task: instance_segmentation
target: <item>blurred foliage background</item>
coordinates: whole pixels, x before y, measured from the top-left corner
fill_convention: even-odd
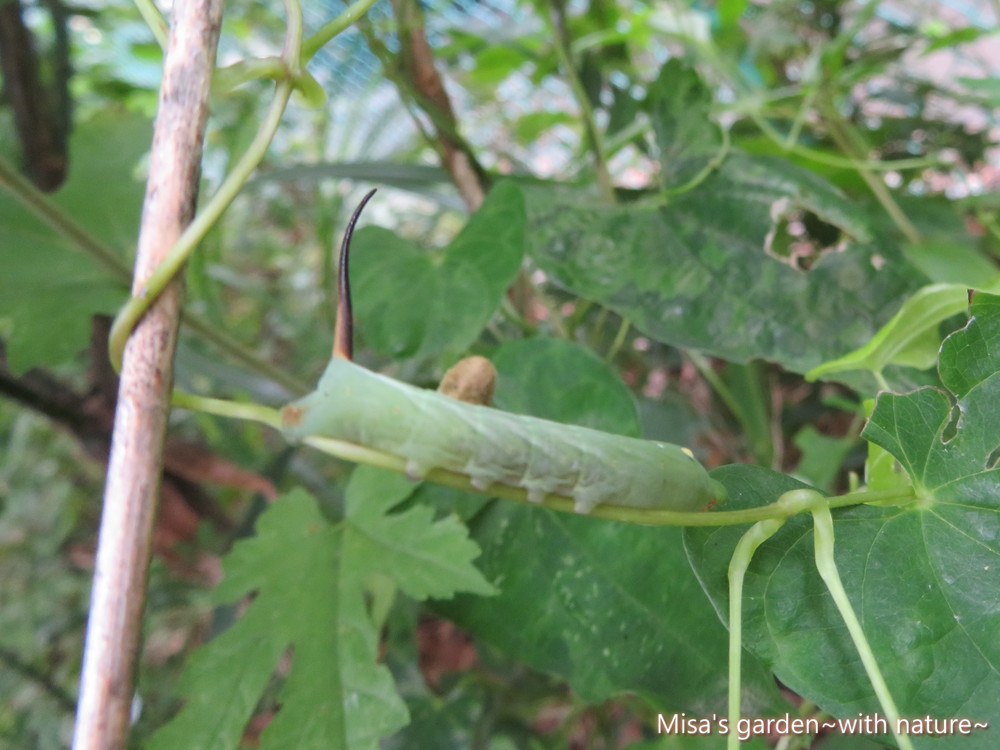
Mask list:
[[[860,344],[916,289],[930,281],[978,285],[994,277],[1000,250],[997,6],[996,2],[678,1],[435,0],[416,7],[455,114],[451,122],[429,106],[404,67],[396,16],[387,0],[316,56],[309,66],[329,97],[319,110],[292,104],[265,163],[189,265],[187,310],[203,323],[185,330],[178,353],[178,385],[188,390],[279,404],[314,381],[328,356],[332,315],[330,250],[361,190],[374,183],[384,189],[365,219],[424,246],[445,246],[464,223],[467,204],[441,164],[441,139],[450,136],[490,180],[515,175],[526,190],[555,183],[570,191],[561,203],[546,192],[528,206],[535,252],[480,347],[539,330],[582,343],[613,362],[637,393],[645,434],[690,444],[709,465],[755,461],[836,490],[863,461],[858,394],[870,395],[871,378],[844,375],[840,383],[808,384],[797,374],[851,348],[847,343],[738,348],[753,340],[747,324],[717,328],[713,311],[683,310],[694,329],[646,319],[643,300],[601,300],[584,270],[553,279],[548,238],[585,201],[615,195],[625,203],[666,188],[677,225],[728,221],[707,193],[690,197],[726,147],[821,176],[854,202],[849,210],[820,190],[772,217],[767,250],[789,267],[807,271],[858,222],[898,237],[909,269],[873,308],[869,330],[848,333]],[[49,749],[67,746],[72,723],[114,385],[103,359],[104,316],[123,303],[142,196],[142,174],[159,79],[160,49],[133,6],[123,2],[22,2],[4,4],[4,21],[28,47],[4,41],[4,97],[0,105],[0,155],[23,166],[54,203],[108,251],[104,265],[68,250],[63,236],[0,191],[0,335],[5,343],[0,408],[0,734],[5,747]],[[136,708],[140,740],[176,708],[174,681],[188,649],[223,628],[233,614],[214,608],[205,592],[218,579],[218,558],[247,528],[274,487],[297,480],[337,512],[343,466],[295,454],[256,427],[183,412],[174,415]],[[559,684],[480,643],[475,678],[461,677],[471,664],[466,636],[405,605],[387,625],[387,659],[416,719],[390,746],[430,746],[444,729],[421,718],[438,697],[421,686],[421,673],[449,701],[464,746],[476,731],[456,718],[487,702],[501,746],[579,746],[581,731],[613,743],[636,735],[628,701],[584,709]],[[203,195],[209,195],[254,134],[269,85],[254,81],[216,96],[206,150]],[[237,0],[227,5],[219,66],[275,51],[285,27],[279,3]],[[397,361],[394,373],[409,382],[431,385],[455,353],[439,350]],[[380,368],[398,357],[368,325],[385,301],[368,297],[359,328],[364,363]],[[893,366],[885,374],[895,387],[935,381],[924,367]],[[328,1],[306,6],[306,24],[315,29],[344,7]],[[49,122],[49,140],[29,145],[18,117]],[[819,286],[808,300],[851,311],[851,301]],[[698,117],[650,118],[650,109],[665,101]],[[34,79],[38,108],[26,114],[18,103]],[[670,60],[684,62],[687,73],[659,79]],[[804,314],[790,305],[768,312],[776,317]],[[594,225],[591,238],[625,230]]]

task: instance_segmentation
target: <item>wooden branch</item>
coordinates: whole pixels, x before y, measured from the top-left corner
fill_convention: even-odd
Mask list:
[[[434,63],[433,52],[427,40],[420,5],[412,0],[392,0],[401,45],[399,70],[407,77],[422,107],[434,125],[443,164],[471,213],[475,212],[483,202],[488,178],[469,146],[458,134],[458,124],[442,78]]]
[[[16,128],[22,145],[24,166],[32,182],[41,190],[48,192],[55,190],[65,179],[67,168],[65,133],[61,131],[59,119],[55,117],[48,90],[42,86],[33,37],[22,18],[22,9],[19,0],[6,0],[0,3],[0,68],[3,74],[5,94],[13,109]]]
[[[173,373],[173,360],[183,287],[179,279],[171,282],[138,324],[125,349],[105,495],[73,746],[74,750],[118,750],[126,744],[153,527]],[[165,256],[194,214],[210,86],[222,15],[222,0],[178,0],[173,7],[174,16],[164,66],[132,291],[134,295],[144,294],[144,281]]]

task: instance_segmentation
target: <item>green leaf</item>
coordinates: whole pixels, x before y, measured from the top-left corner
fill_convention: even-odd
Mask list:
[[[414,596],[450,596],[460,588],[487,593],[490,588],[469,562],[478,552],[454,519],[435,522],[423,507],[396,516],[375,512],[361,498],[366,490],[377,493],[384,488],[396,495],[381,508],[399,501],[400,486],[382,484],[382,476],[362,476],[348,493],[352,515],[340,525],[328,522],[308,494],[298,489],[276,502],[259,519],[256,537],[239,542],[224,561],[225,576],[216,594],[219,601],[233,601],[254,592],[255,596],[235,625],[195,652],[185,670],[181,686],[188,699],[178,716],[156,733],[148,746],[156,750],[172,748],[228,750],[235,747],[282,655],[292,647],[292,665],[280,693],[281,709],[262,735],[260,748],[378,748],[378,740],[406,724],[408,716],[387,669],[377,663],[379,635],[364,602],[373,577],[382,576]]]
[[[957,78],[957,82],[974,93],[982,96],[995,105],[1000,105],[1000,80],[991,77],[987,78],[979,78],[963,77],[961,76]]]
[[[518,272],[523,255],[525,226],[523,198],[511,183],[502,183],[492,190],[483,205],[449,246],[439,253],[422,252],[410,243],[381,228],[362,228],[355,236],[351,270],[357,319],[363,322],[360,332],[367,343],[380,352],[400,357],[424,355],[445,351],[461,353],[476,339],[495,311],[506,289]]]
[[[538,139],[543,133],[558,125],[564,125],[568,127],[574,127],[577,123],[576,119],[564,111],[551,112],[547,111],[540,111],[526,114],[518,118],[513,125],[513,131],[518,141],[524,143],[531,143]]]
[[[483,549],[480,567],[501,593],[489,599],[463,596],[436,608],[471,632],[528,665],[564,678],[585,701],[599,701],[626,690],[643,695],[659,710],[718,711],[724,706],[726,679],[726,631],[702,594],[683,553],[678,529],[645,527],[609,522],[499,501],[481,510],[470,523],[474,537]],[[516,406],[548,418],[580,420],[594,427],[618,430],[636,422],[632,400],[613,395],[623,387],[618,378],[594,357],[570,354],[571,344],[541,340],[502,346],[496,356],[504,395],[537,392],[541,398],[523,397]],[[781,704],[770,676],[750,661],[745,689],[746,701],[755,709],[780,711]],[[589,386],[575,389],[573,398],[562,398],[569,378]],[[423,497],[434,499],[433,488],[424,487]]]
[[[651,113],[658,146],[663,186],[667,190],[685,185],[703,170],[710,160],[717,157],[722,143],[719,129],[709,118],[712,96],[695,71],[684,64],[680,59],[674,58],[662,67],[658,78],[650,88]]]
[[[979,497],[986,481],[1000,482],[1000,473],[996,466],[996,453],[1000,446],[1000,435],[996,428],[997,399],[1000,387],[1000,297],[980,293],[972,304],[972,318],[966,327],[948,337],[942,347],[939,369],[942,381],[952,394],[933,388],[923,388],[907,395],[881,394],[862,436],[888,450],[902,465],[925,498],[945,499],[965,504],[995,506],[998,498]],[[952,398],[957,398],[957,415]]]
[[[494,43],[480,50],[474,57],[475,66],[467,75],[467,82],[473,86],[484,86],[495,87],[526,62],[524,51]]]
[[[921,51],[921,57],[925,57],[939,50],[951,48],[974,41],[985,35],[995,33],[995,29],[985,26],[981,27],[975,26],[970,26],[954,30],[931,28],[925,27],[921,29],[933,40]]]
[[[779,159],[732,154],[696,188],[675,197],[666,207],[644,204],[611,206],[589,202],[581,193],[534,187],[524,189],[529,219],[529,252],[553,280],[580,295],[612,308],[656,340],[739,361],[761,356],[800,373],[864,344],[899,307],[899,301],[919,286],[923,276],[908,264],[891,241],[873,237],[867,225],[857,219],[858,210],[826,182]],[[778,216],[810,211],[841,233],[841,241],[820,253],[807,271],[768,251]]]
[[[825,490],[829,490],[847,455],[857,442],[853,435],[845,437],[835,437],[823,434],[810,425],[800,430],[793,439],[794,444],[802,453],[802,457],[794,473],[815,487]]]
[[[981,293],[974,296],[970,309],[972,318],[966,327],[948,337],[942,347],[939,371],[943,383],[959,396],[966,396],[974,388],[993,376],[1000,367],[1000,297]]]
[[[417,505],[402,513],[385,516],[374,510],[388,498],[399,502],[411,493],[416,485],[401,475],[368,467],[359,467],[352,475],[347,491],[348,516],[352,531],[348,539],[351,556],[370,561],[370,571],[392,578],[402,590],[415,599],[449,598],[458,590],[486,596],[496,592],[472,563],[480,552],[478,546],[468,538],[467,530],[455,516],[448,516],[435,522],[432,507]]]
[[[724,27],[733,26],[743,14],[747,5],[747,0],[720,0],[718,7],[718,12],[720,24]]]
[[[4,193],[0,207],[0,315],[14,322],[7,343],[7,357],[14,373],[39,365],[55,365],[66,361],[86,347],[90,337],[92,314],[113,312],[127,299],[127,286],[29,211],[21,202]],[[151,132],[149,120],[137,116],[107,113],[77,125],[69,145],[74,164],[66,184],[51,197],[51,201],[94,238],[123,252],[135,245],[143,192],[135,173],[138,161],[148,148]]]
[[[1000,291],[1000,272],[993,263],[974,247],[949,238],[926,240],[917,244],[908,244],[903,247],[903,251],[907,258],[932,280],[936,283],[956,284],[993,293]]]
[[[868,488],[874,491],[904,489],[912,487],[909,478],[895,459],[889,452],[874,442],[869,442],[865,468],[865,481]],[[864,400],[863,405],[866,418],[870,419],[875,406],[875,398]]]
[[[17,219],[8,222],[0,217],[0,263],[3,267],[0,277],[0,316],[10,319],[13,324],[7,342],[7,357],[12,373],[17,374],[36,366],[57,365],[70,360],[86,347],[89,341],[93,314],[115,312],[127,299],[127,289],[93,262],[50,237],[35,232]]]
[[[906,395],[882,394],[863,435],[890,453],[908,473],[917,489],[918,500],[898,507],[855,507],[836,511],[836,558],[841,577],[902,716],[964,717],[990,725],[960,739],[962,747],[984,750],[998,746],[1000,721],[1000,612],[996,605],[1000,582],[1000,472],[996,465],[1000,434],[1000,299],[981,294],[974,301],[971,322],[944,342],[938,366],[949,392],[927,387]],[[833,715],[846,717],[880,710],[843,625],[814,568],[812,530],[809,519],[798,516],[762,547],[748,572],[744,644],[771,665],[782,682]],[[740,530],[688,530],[684,535],[701,578],[720,611],[725,607],[728,557]],[[730,466],[712,473],[729,488],[732,508],[774,499],[773,492],[760,494],[749,480],[743,493],[731,478],[748,469]],[[941,742],[914,736],[917,748],[935,748]]]
[[[968,305],[968,291],[964,285],[946,284],[934,284],[923,288],[907,300],[895,315],[862,347],[841,357],[824,363],[806,373],[806,380],[816,380],[840,372],[855,370],[867,370],[880,376],[885,368],[891,364],[927,369],[935,364],[939,345],[938,326],[944,320],[965,311]]]
[[[707,713],[724,709],[726,684],[726,631],[705,599],[685,557],[679,529],[640,527],[498,502],[480,513],[473,524],[473,535],[485,549],[479,565],[501,593],[493,599],[461,598],[437,608],[464,628],[530,666],[563,677],[584,701],[598,702],[621,692],[636,692],[661,709]],[[780,700],[767,673],[749,659],[743,693],[750,710],[779,710]]]
[[[505,410],[594,428],[614,433],[638,437],[640,433],[638,416],[634,398],[613,368],[589,350],[565,340],[548,338],[533,338],[504,343],[491,357],[498,371],[495,399],[497,407]]]

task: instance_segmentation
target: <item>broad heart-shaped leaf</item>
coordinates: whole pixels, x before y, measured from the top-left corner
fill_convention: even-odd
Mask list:
[[[640,437],[639,419],[634,398],[612,367],[590,351],[566,340],[547,338],[532,338],[507,342],[497,349],[491,358],[499,373],[494,397],[497,407],[508,411],[576,424],[634,437]]]
[[[225,576],[216,594],[221,602],[256,593],[243,616],[230,628],[193,654],[182,678],[182,690],[189,699],[175,719],[163,727],[147,745],[154,750],[170,748],[228,750],[235,747],[283,653],[292,648],[292,666],[280,693],[281,708],[261,737],[261,749],[377,748],[379,739],[406,724],[408,716],[387,669],[377,664],[379,636],[365,605],[366,588],[373,577],[384,577],[414,596],[448,596],[460,589],[489,593],[490,588],[469,562],[478,552],[454,518],[433,522],[427,509],[418,508],[395,516],[383,512],[401,499],[399,486],[363,476],[348,497],[349,517],[338,525],[327,521],[310,495],[298,489],[278,501],[259,519],[256,537],[239,542],[224,562]],[[368,504],[359,501],[368,489],[388,493]]]
[[[972,305],[973,320],[944,341],[939,364],[941,379],[952,393],[926,387],[905,395],[882,394],[863,435],[892,454],[913,480],[918,500],[898,507],[858,507],[836,511],[836,558],[841,577],[902,716],[962,717],[991,726],[946,741],[914,738],[917,747],[996,748],[1000,742],[1000,528],[1000,471],[996,464],[1000,435],[1000,298],[979,294]],[[814,568],[812,530],[809,518],[795,518],[761,548],[747,576],[745,641],[750,649],[770,663],[783,683],[829,712],[844,717],[880,710],[844,627]],[[685,535],[701,578],[721,610],[725,605],[725,567],[737,530],[689,531]],[[732,504],[760,504],[774,497],[752,497],[753,481],[742,496],[733,480],[714,474],[730,491]],[[748,470],[726,467],[731,476]]]
[[[0,317],[8,317],[14,322],[7,342],[7,358],[15,373],[36,365],[57,365],[78,353],[89,341],[92,314],[114,312],[127,298],[127,279],[115,279],[107,270],[83,255],[81,250],[38,219],[11,195],[0,189]],[[135,175],[136,164],[149,145],[151,130],[149,120],[137,116],[116,114],[96,117],[77,126],[69,144],[73,163],[67,182],[50,200],[93,237],[114,249],[130,248],[135,245],[143,191]]]
[[[357,232],[352,250],[351,271],[357,320],[362,321],[359,334],[375,349],[394,356],[414,356],[442,352],[463,352],[479,335],[497,308],[504,292],[517,274],[524,253],[525,217],[523,197],[513,184],[501,183],[490,192],[485,202],[449,246],[439,253],[424,252],[386,229],[364,228]]]
[[[971,305],[972,318],[966,327],[950,335],[942,345],[939,369],[942,382],[957,399],[958,421],[948,394],[933,388],[923,388],[906,395],[880,394],[863,436],[887,450],[899,460],[931,512],[948,512],[953,504],[961,504],[963,514],[974,508],[989,509],[994,524],[1000,520],[996,513],[1000,505],[1000,470],[996,466],[1000,446],[1000,296],[978,294]]]
[[[752,157],[733,151],[720,168],[692,189],[662,204],[603,205],[576,192],[540,187],[524,188],[529,224],[529,253],[554,280],[578,294],[613,308],[654,339],[739,361],[765,357],[799,373],[860,346],[894,313],[903,299],[926,281],[889,239],[875,237],[856,216],[858,210],[836,190],[816,176],[773,157]],[[796,210],[807,210],[841,229],[845,236],[835,248],[827,248],[806,272],[768,252],[777,214],[793,215]]]
[[[441,612],[481,638],[528,665],[566,679],[583,700],[600,701],[619,692],[641,693],[658,711],[720,711],[725,705],[727,636],[687,564],[678,529],[640,527],[498,501],[482,509],[470,522],[473,535],[484,551],[478,564],[500,593],[490,598],[462,596],[437,606]],[[521,390],[543,394],[559,392],[569,363],[582,386],[573,402],[557,399],[542,407],[529,396],[517,402],[550,419],[570,416],[593,427],[619,430],[636,421],[634,405],[605,396],[623,387],[615,374],[597,358],[573,356],[565,343],[538,341],[529,353],[520,348],[508,357],[503,346],[495,357],[501,365],[498,393]],[[758,710],[784,711],[770,675],[750,662],[744,687],[747,704]],[[420,496],[433,503],[438,496],[435,487],[423,485]],[[441,493],[443,507],[453,507],[455,493]],[[544,346],[549,348],[548,367],[539,368]]]

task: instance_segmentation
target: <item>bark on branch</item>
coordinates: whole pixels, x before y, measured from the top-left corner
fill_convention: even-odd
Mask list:
[[[116,750],[125,746],[133,691],[135,669],[170,395],[173,378],[173,360],[182,294],[181,282],[175,279],[151,307],[130,338],[125,351],[105,494],[73,750]],[[210,86],[222,15],[222,0],[177,0],[174,11],[161,88],[133,284],[133,294],[143,294],[145,280],[165,256],[194,214]]]

